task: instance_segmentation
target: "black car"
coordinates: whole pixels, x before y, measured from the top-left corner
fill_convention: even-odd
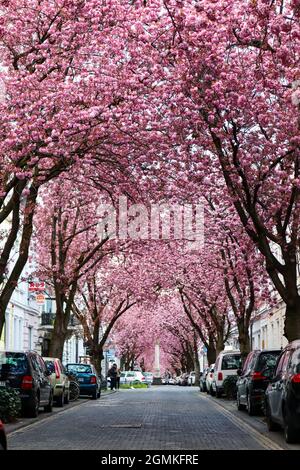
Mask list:
[[[263,409],[265,392],[275,368],[277,359],[281,352],[281,350],[254,350],[248,354],[242,370],[240,368],[237,373],[239,377],[237,383],[237,406],[240,411],[246,407],[249,415],[254,415]]]
[[[1,420],[0,421],[0,450],[7,450],[7,442],[6,435],[5,431],[4,426]]]
[[[203,372],[200,372],[199,387],[201,392],[205,392],[207,391],[206,386],[206,378],[208,373],[210,369],[211,368],[207,367],[205,368],[204,368]]]
[[[53,389],[49,377],[50,373],[47,369],[42,357],[37,352],[14,352],[4,351],[0,353],[0,379],[1,385],[7,386],[19,390],[21,401],[23,414],[29,417],[36,417],[42,405],[45,411],[51,412],[53,403]]]
[[[300,441],[300,340],[295,340],[288,345],[282,352],[277,361],[275,372],[267,388],[265,398],[265,408],[267,424],[270,431],[276,431],[281,425],[284,429],[286,442],[291,443]]]

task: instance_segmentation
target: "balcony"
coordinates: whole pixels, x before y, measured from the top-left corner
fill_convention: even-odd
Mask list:
[[[40,329],[45,330],[52,330],[54,326],[54,323],[56,315],[55,313],[42,312],[41,317],[41,322]],[[80,325],[79,321],[76,317],[72,316],[69,321],[68,330],[72,330],[77,328],[76,327]]]
[[[49,313],[43,312],[41,315],[41,326],[44,326],[53,327],[54,325],[55,318],[56,314],[54,313]]]

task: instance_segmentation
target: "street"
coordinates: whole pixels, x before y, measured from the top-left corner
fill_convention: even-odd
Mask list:
[[[218,401],[200,393],[198,387],[176,387],[172,386],[158,387],[153,386],[149,389],[141,390],[123,390],[97,401],[86,401],[78,406],[60,412],[12,433],[8,437],[9,449],[28,450],[39,450],[66,449],[81,450],[85,449],[98,450],[202,450],[226,449],[231,450],[288,449],[299,449],[300,445],[286,446],[281,432],[269,434],[261,418],[250,418],[244,413],[235,412],[234,402]],[[218,403],[224,403],[224,407]]]

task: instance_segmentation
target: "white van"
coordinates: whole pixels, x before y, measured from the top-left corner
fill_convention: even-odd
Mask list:
[[[231,375],[237,375],[237,371],[241,366],[241,355],[240,351],[236,350],[223,350],[218,356],[215,363],[213,380],[212,381],[212,390],[218,399],[224,393],[223,384],[225,378]]]

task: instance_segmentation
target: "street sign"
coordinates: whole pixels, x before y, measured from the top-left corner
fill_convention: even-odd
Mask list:
[[[44,291],[45,289],[45,282],[43,281],[33,281],[29,282],[29,292],[37,292]]]
[[[36,301],[36,303],[40,304],[44,304],[45,302],[45,295],[43,294],[37,294],[35,299]]]

